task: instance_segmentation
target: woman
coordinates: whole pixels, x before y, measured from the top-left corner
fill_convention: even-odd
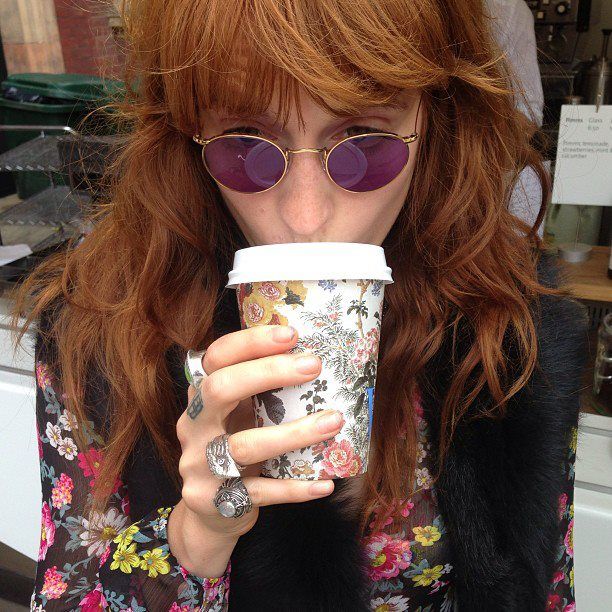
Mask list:
[[[41,319],[36,351],[38,424],[43,492],[42,534],[33,610],[223,610],[517,610],[573,610],[573,466],[585,324],[579,307],[558,284],[558,274],[536,235],[545,207],[532,229],[508,213],[507,200],[520,170],[529,164],[542,177],[544,205],[550,188],[532,139],[537,129],[514,106],[508,71],[490,36],[481,1],[261,0],[252,1],[131,0],[126,22],[130,95],[120,109],[132,129],[112,171],[111,198],[95,218],[94,229],[81,243],[45,262],[22,286],[15,312],[32,302],[28,320]],[[386,288],[370,465],[364,477],[332,478],[325,483],[259,477],[260,461],[315,443],[335,470],[348,458],[330,450],[341,422],[318,428],[319,412],[288,424],[256,429],[249,398],[257,393],[314,379],[322,366],[318,360],[301,371],[289,350],[298,339],[282,326],[257,326],[241,331],[234,292],[224,289],[234,250],[251,245],[311,241],[359,242],[383,245],[396,282]],[[228,432],[221,458],[242,471],[230,487],[231,513],[215,496],[223,484],[206,459],[211,442]],[[193,386],[188,384],[183,369],[187,350],[205,351]],[[356,176],[349,157],[331,154],[357,148],[369,160],[364,176]],[[262,168],[252,154],[256,146],[274,162]],[[289,168],[277,148],[288,149]]]

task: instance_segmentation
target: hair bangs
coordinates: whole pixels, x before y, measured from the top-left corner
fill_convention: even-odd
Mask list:
[[[190,18],[180,20],[183,32],[169,31],[163,44],[170,73],[166,77],[166,98],[175,122],[186,130],[195,130],[203,109],[215,108],[234,116],[257,116],[272,107],[280,123],[287,124],[291,107],[295,106],[301,123],[300,95],[303,91],[333,116],[348,116],[359,113],[370,106],[387,105],[402,106],[402,93],[442,81],[446,72],[434,58],[415,46],[415,40],[419,40],[417,29],[427,27],[422,15],[406,20],[406,8],[403,4],[399,15],[395,3],[378,4],[361,0],[326,2],[260,0],[248,3],[241,0],[203,2],[190,8]],[[183,52],[176,48],[186,40]],[[400,16],[407,24],[398,26]]]

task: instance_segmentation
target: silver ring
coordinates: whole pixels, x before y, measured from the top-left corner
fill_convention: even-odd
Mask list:
[[[225,433],[217,436],[210,441],[206,446],[206,456],[209,468],[212,474],[219,478],[240,477],[240,472],[247,467],[239,465],[230,455],[228,442],[229,434]]]
[[[245,486],[240,477],[232,477],[224,480],[217,490],[214,500],[214,504],[220,514],[225,517],[232,518],[238,518],[251,511],[253,506],[252,501]]]
[[[197,388],[203,379],[208,376],[203,368],[202,360],[207,350],[201,351],[197,351],[190,349],[187,352],[184,368],[186,378],[191,385]]]

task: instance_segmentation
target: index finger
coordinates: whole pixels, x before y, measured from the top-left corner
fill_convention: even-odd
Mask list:
[[[261,325],[229,333],[215,340],[208,348],[203,358],[203,364],[204,372],[209,375],[213,372],[224,367],[267,356],[285,352],[295,345],[298,337],[297,331],[293,327],[285,325]]]

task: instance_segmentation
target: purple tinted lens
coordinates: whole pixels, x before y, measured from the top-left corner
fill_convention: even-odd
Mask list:
[[[409,151],[407,146],[401,139],[390,136],[366,135],[349,140],[335,147],[328,157],[328,168],[331,178],[340,186],[351,191],[362,192],[374,190],[387,184],[397,177],[408,161]]]
[[[285,158],[279,149],[267,141],[252,137],[230,136],[214,140],[204,148],[204,158],[208,169],[212,177],[224,186],[237,191],[248,193],[256,193],[270,188],[282,177],[285,167]]]

